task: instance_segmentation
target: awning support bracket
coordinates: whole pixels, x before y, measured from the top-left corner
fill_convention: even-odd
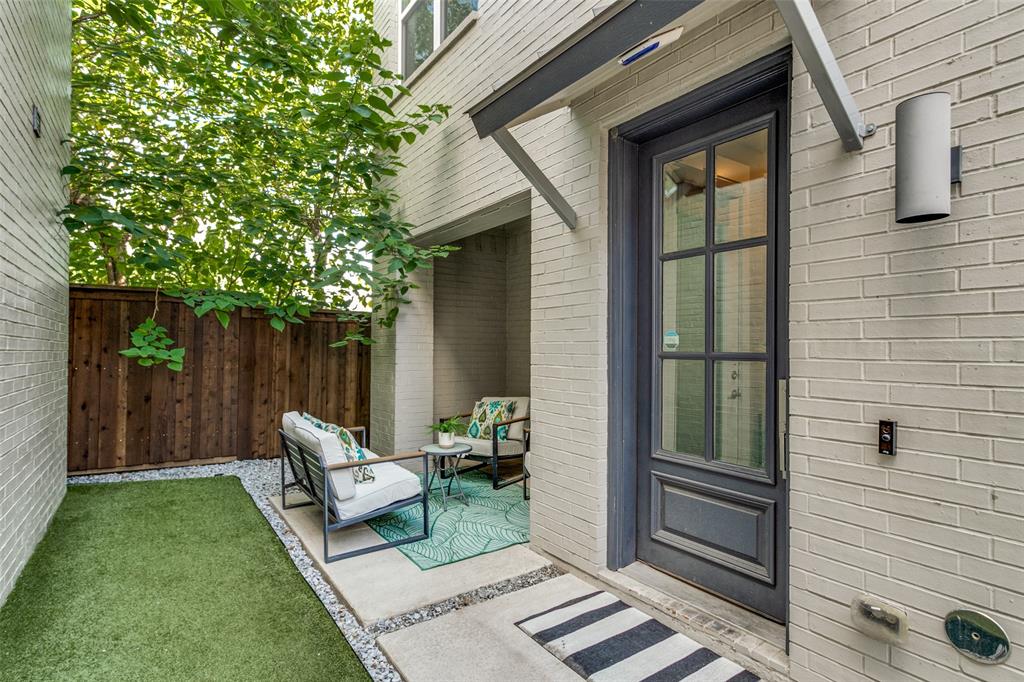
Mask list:
[[[574,230],[577,224],[577,215],[569,203],[513,136],[507,128],[502,127],[490,134],[492,138],[568,227]]]
[[[865,138],[875,133],[875,124],[865,124],[852,96],[809,0],[774,0],[790,34],[793,42],[803,60],[826,109],[840,137],[845,151],[862,150]]]

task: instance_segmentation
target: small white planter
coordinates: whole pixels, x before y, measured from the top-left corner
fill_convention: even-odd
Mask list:
[[[450,433],[440,432],[438,435],[438,443],[440,447],[445,448],[452,448],[455,444],[455,433]]]

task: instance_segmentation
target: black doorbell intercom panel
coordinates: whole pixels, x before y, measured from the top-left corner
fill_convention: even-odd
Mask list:
[[[878,447],[878,453],[885,455],[894,456],[896,452],[897,421],[881,420],[879,422]]]

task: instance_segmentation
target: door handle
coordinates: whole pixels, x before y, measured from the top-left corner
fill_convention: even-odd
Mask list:
[[[777,402],[776,406],[777,422],[777,458],[779,470],[782,479],[786,479],[788,474],[787,448],[788,400],[788,379],[778,379],[777,384]]]

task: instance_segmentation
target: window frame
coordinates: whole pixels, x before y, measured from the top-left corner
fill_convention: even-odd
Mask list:
[[[398,10],[398,50],[400,70],[403,80],[407,80],[423,66],[441,47],[447,37],[456,33],[459,26],[469,20],[478,9],[474,8],[457,26],[446,27],[448,0],[410,0],[407,6],[403,8],[403,0],[395,0]],[[406,19],[415,9],[428,3],[433,7],[433,42],[431,51],[425,60],[411,70],[406,62]]]

